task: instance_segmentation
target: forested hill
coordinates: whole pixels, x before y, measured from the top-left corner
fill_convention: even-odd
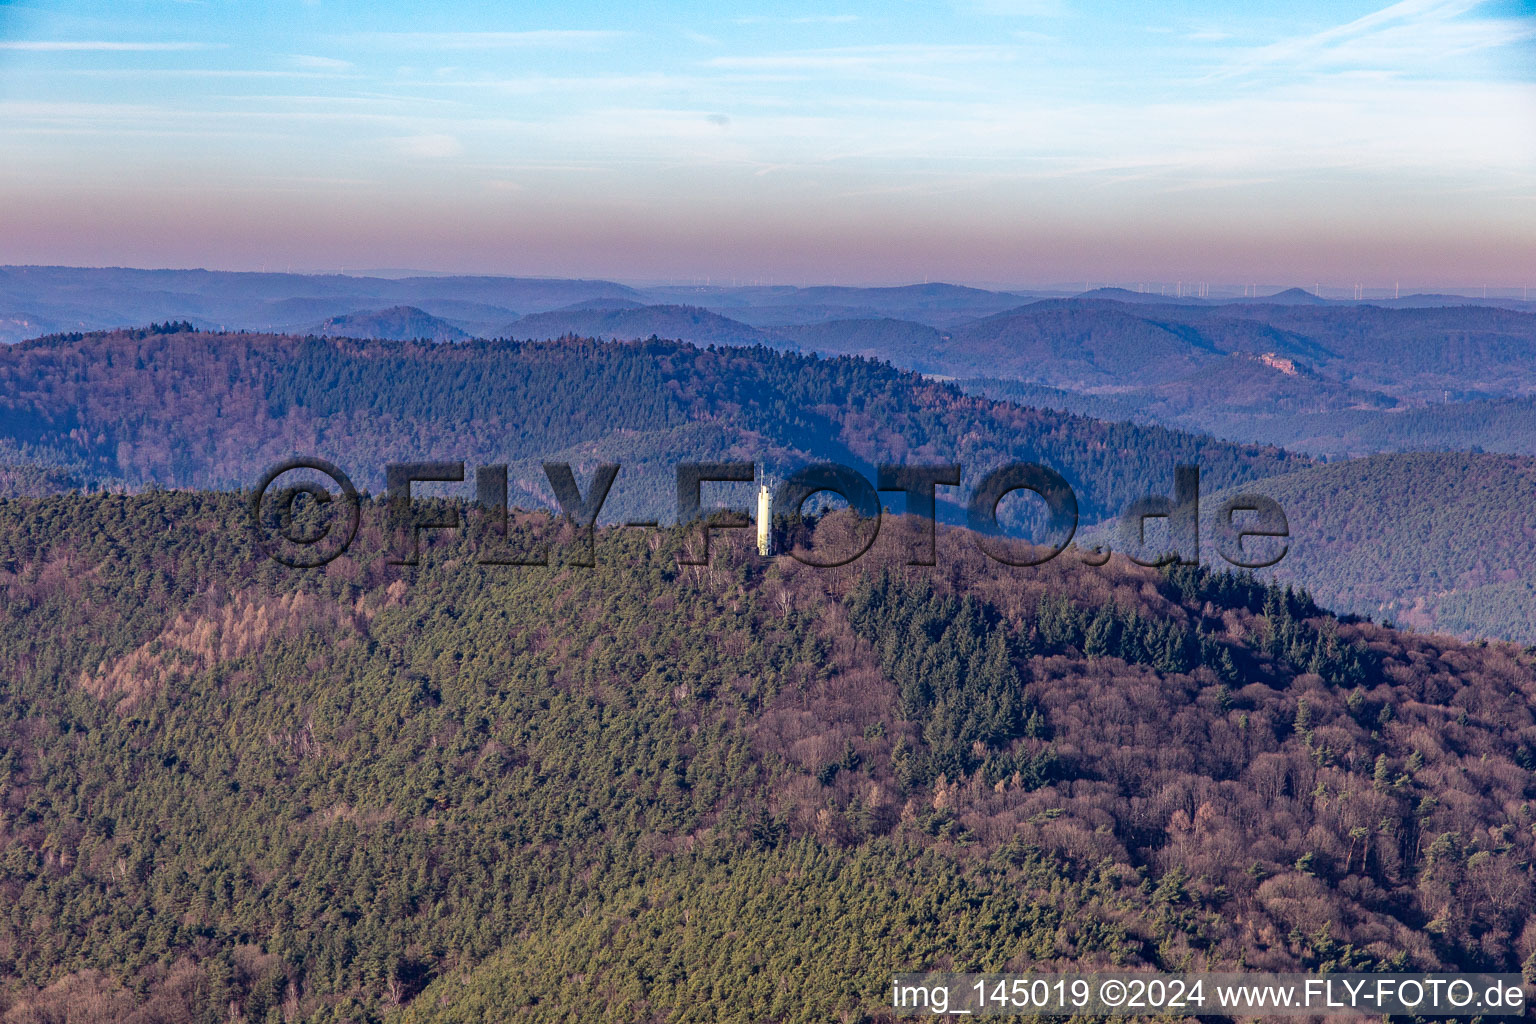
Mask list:
[[[1536,313],[1465,306],[1387,309],[1369,305],[1311,307],[1264,304],[1206,306],[1134,304],[1100,299],[1044,299],[942,329],[902,321],[850,320],[784,329],[780,333],[805,346],[832,353],[875,351],[902,366],[950,376],[1005,378],[1066,389],[1114,392],[1194,380],[1236,355],[1277,357],[1335,387],[1388,396],[1411,404],[1448,397],[1473,398],[1529,394],[1532,384],[1529,354],[1536,339]]]
[[[907,569],[883,546],[842,571],[756,558],[743,536],[720,538],[712,567],[679,567],[674,532],[604,531],[594,570],[477,565],[460,535],[433,533],[418,568],[383,565],[371,505],[357,550],[318,572],[289,571],[255,556],[237,495],[164,492],[0,501],[0,859],[0,1020],[478,1023],[488,1021],[880,1021],[892,971],[1110,968],[1310,970],[1533,969],[1536,667],[1518,647],[1464,644],[1333,619],[1301,595],[1191,569],[1162,574],[1116,562],[1096,570],[1067,557],[1033,570],[1002,570],[958,531],[941,533],[936,569]]]
[[[516,498],[541,491],[541,460],[625,464],[605,514],[672,517],[675,462],[732,458],[787,466],[820,459],[865,465],[879,460],[960,462],[969,482],[1009,460],[1039,461],[1061,472],[1075,486],[1086,517],[1110,515],[1138,496],[1169,491],[1175,462],[1198,463],[1211,488],[1251,480],[1306,463],[1277,449],[1239,446],[1167,429],[1108,423],[965,395],[953,387],[862,358],[821,358],[763,348],[707,348],[656,340],[639,343],[477,341],[451,345],[252,334],[202,334],[173,323],[153,329],[51,337],[0,349],[0,463],[46,467],[85,483],[233,488],[252,485],[268,465],[295,454],[325,456],[377,492],[386,460],[447,459],[511,463]]]
[[[1536,643],[1536,458],[1470,453],[1411,453],[1380,456],[1310,467],[1244,488],[1274,497],[1287,511],[1293,534],[1293,552],[1272,571],[1277,577],[1308,588],[1331,607],[1393,621],[1415,628]]]

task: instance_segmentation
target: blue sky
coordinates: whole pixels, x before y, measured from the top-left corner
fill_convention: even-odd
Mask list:
[[[738,4],[202,2],[64,0],[56,3],[0,3],[1,262],[317,269],[394,267],[624,278],[876,282],[942,279],[1005,284],[1178,280],[1536,287],[1536,2],[1411,0],[1400,3],[1088,4],[1064,0]]]

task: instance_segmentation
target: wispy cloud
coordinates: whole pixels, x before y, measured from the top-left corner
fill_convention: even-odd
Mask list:
[[[89,40],[24,40],[20,41],[0,41],[0,50],[44,52],[147,52],[203,50],[213,48],[212,44],[197,42],[144,42]]]
[[[1009,47],[985,45],[913,45],[898,45],[823,49],[781,54],[716,57],[707,62],[707,66],[722,70],[795,71],[845,71],[865,69],[1012,60],[1017,54]]]
[[[1374,69],[1422,75],[1453,58],[1536,38],[1536,18],[1491,17],[1477,12],[1484,0],[1404,0],[1343,24],[1313,34],[1289,38],[1243,52],[1213,72],[1207,79],[1228,78],[1265,71],[1296,71],[1342,69]]]
[[[733,19],[735,23],[742,25],[775,24],[805,25],[816,24],[851,24],[860,20],[858,16],[853,14],[828,14],[820,15],[785,17],[763,16],[744,16]]]
[[[1137,7],[1074,0],[939,0],[877,7],[759,3],[723,7],[666,0],[642,19],[620,13],[568,21],[532,7],[490,21],[480,0],[433,4],[431,21],[384,1],[376,19],[359,23],[349,6],[317,0],[299,18],[259,18],[254,10],[227,16],[218,4],[170,8],[170,0],[146,0],[117,6],[109,23],[67,12],[90,9],[100,14],[101,0],[27,4],[36,17],[0,36],[0,134],[14,143],[0,176],[22,213],[29,196],[49,197],[60,210],[70,189],[118,189],[124,197],[187,187],[330,196],[333,183],[352,176],[387,182],[391,193],[441,205],[445,226],[482,222],[502,211],[555,209],[595,221],[617,209],[654,210],[666,236],[703,210],[742,222],[820,232],[827,222],[817,209],[858,233],[915,217],[985,238],[1050,217],[1087,224],[1283,222],[1327,240],[1341,221],[1370,213],[1403,237],[1456,220],[1470,234],[1536,237],[1536,75],[1527,42],[1536,32],[1531,0],[1365,0],[1345,16],[1317,0],[1249,9],[1210,3]],[[283,228],[305,238],[330,214],[309,199]],[[337,231],[341,239],[359,231],[343,217],[350,191],[335,183]],[[243,192],[230,209],[257,209]]]
[[[13,100],[0,102],[0,119],[59,119],[82,118],[119,119],[155,116],[168,112],[166,108],[149,105],[100,102],[39,101]]]
[[[298,67],[311,70],[321,70],[342,71],[351,69],[354,65],[350,62],[342,59],[322,56],[294,54],[290,58],[291,62]]]
[[[476,96],[490,95],[528,97],[555,96],[574,107],[595,100],[632,100],[638,94],[696,95],[701,91],[711,91],[718,100],[726,94],[721,84],[728,76],[704,73],[685,75],[656,72],[635,74],[548,75],[530,74],[508,77],[477,76],[426,78],[409,82],[409,88],[416,90],[414,98],[423,99],[429,91],[461,94],[455,102],[473,104]],[[732,102],[748,104],[761,95],[747,90],[730,94]],[[748,79],[752,76],[729,76]]]
[[[392,32],[370,33],[352,38],[359,42],[407,47],[464,50],[514,49],[523,48],[592,48],[622,37],[625,33],[603,30],[533,30],[529,31],[439,32]]]
[[[333,72],[261,69],[136,67],[132,68],[90,68],[68,67],[49,71],[50,76],[66,76],[120,82],[141,79],[205,78],[220,79],[334,80],[343,77],[356,77]]]
[[[1057,17],[1067,13],[1067,8],[1061,0],[959,0],[958,5],[961,9],[969,12],[1004,17]]]

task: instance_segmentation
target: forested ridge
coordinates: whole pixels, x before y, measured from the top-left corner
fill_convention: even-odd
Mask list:
[[[1271,491],[1289,515],[1294,542],[1276,576],[1310,587],[1340,609],[1462,635],[1536,641],[1536,597],[1524,582],[1536,557],[1536,527],[1526,513],[1533,477],[1520,459],[1424,454],[1322,465],[1277,448],[1234,444],[1193,433],[1050,410],[1053,392],[991,381],[996,401],[862,357],[821,358],[762,347],[698,347],[678,342],[478,341],[455,345],[273,335],[199,333],[183,322],[130,331],[58,336],[0,349],[0,494],[37,495],[73,488],[250,487],[270,465],[294,455],[318,455],[339,464],[362,488],[382,492],[385,463],[424,459],[465,460],[469,467],[507,462],[512,501],[528,506],[552,501],[541,462],[571,462],[584,482],[601,461],[624,466],[603,509],[603,522],[672,518],[676,510],[675,467],[689,461],[750,460],[777,474],[823,459],[849,464],[871,476],[874,462],[961,462],[964,487],[939,490],[941,514],[952,521],[980,477],[1008,461],[1036,461],[1061,472],[1076,489],[1084,528],[1117,515],[1142,495],[1170,493],[1176,463],[1197,464],[1209,512],[1215,495],[1282,479]],[[1125,404],[1103,396],[1081,410],[1111,416]],[[1005,525],[1017,525],[1023,500],[1003,508]],[[740,504],[749,496],[720,489],[719,500]],[[1254,370],[1293,381],[1270,366]]]
[[[460,345],[194,332],[185,323],[148,329],[46,338],[0,349],[0,464],[49,468],[87,485],[235,488],[252,485],[268,466],[293,454],[320,455],[354,473],[360,486],[382,491],[385,462],[446,459],[511,463],[514,495],[530,501],[544,490],[540,461],[619,462],[627,467],[606,514],[670,518],[675,512],[674,463],[731,458],[789,467],[825,459],[867,467],[876,462],[959,462],[967,467],[967,484],[1010,460],[1039,461],[1068,477],[1088,517],[1112,514],[1134,498],[1168,489],[1177,462],[1198,463],[1211,486],[1239,483],[1306,463],[1278,449],[1232,445],[1195,434],[1097,421],[968,396],[953,387],[862,358],[825,359],[764,348],[705,348],[654,339],[641,343],[479,341]]]
[[[877,1020],[892,970],[1104,967],[1329,969],[1536,968],[1531,865],[1536,845],[1536,668],[1525,649],[1421,636],[1331,616],[1305,594],[1196,568],[1087,567],[1069,555],[1034,569],[1008,569],[983,557],[963,531],[942,530],[936,568],[907,567],[896,529],[866,557],[838,571],[758,558],[740,533],[718,533],[712,566],[679,566],[677,531],[603,530],[595,569],[481,566],[461,533],[432,532],[419,567],[388,566],[373,504],[354,550],[319,571],[286,570],[254,553],[239,495],[162,491],[0,501],[0,860],[0,1021],[59,1021],[67,1006],[98,1021]]]
[[[1536,460],[1526,457],[1454,452],[1384,455],[1316,466],[1272,478],[1244,488],[1271,496],[1289,511],[1293,550],[1270,574],[1310,589],[1331,606],[1420,629],[1531,642],[1536,639],[1536,591],[1531,581],[1536,559]]]
[[[1428,404],[1421,408],[1390,412],[1362,409],[1278,417],[1247,436],[1249,440],[1280,444],[1310,453],[1359,455],[1396,451],[1462,451],[1536,455],[1536,399],[1522,397]],[[1225,436],[1241,436],[1238,431],[1229,431]]]
[[[1003,378],[1066,389],[1112,393],[1193,381],[1236,355],[1276,354],[1317,373],[1329,390],[1393,396],[1414,406],[1449,395],[1458,399],[1529,394],[1529,352],[1536,335],[1536,317],[1531,312],[1449,304],[1433,308],[1385,308],[1369,304],[1306,306],[1259,302],[1208,305],[1142,304],[1081,296],[1067,299],[1045,299],[942,328],[895,320],[846,320],[783,329],[784,336],[818,351],[876,353],[905,367],[966,378]],[[1199,414],[1199,401],[1170,407],[1191,416]]]
[[[1447,391],[1432,391],[1426,404],[1385,408],[1385,395],[1349,392],[1327,382],[1318,387],[1310,376],[1281,383],[1277,373],[1249,365],[1247,379],[1236,382],[1204,371],[1170,386],[1093,394],[993,378],[978,378],[959,382],[968,392],[988,397],[1104,419],[1154,423],[1249,443],[1279,445],[1290,450],[1330,458],[1355,457],[1394,452],[1488,452],[1536,456],[1536,401],[1525,397],[1445,402]]]

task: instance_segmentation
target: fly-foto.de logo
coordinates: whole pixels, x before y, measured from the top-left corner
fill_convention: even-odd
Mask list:
[[[909,540],[908,565],[934,565],[940,488],[960,488],[964,474],[960,464],[878,465],[873,483],[859,470],[835,463],[808,464],[776,480],[764,476],[754,462],[679,462],[675,467],[677,525],[694,527],[699,543],[686,546],[678,560],[684,564],[708,564],[711,531],[755,527],[759,556],[788,555],[809,566],[846,566],[874,545],[885,510],[881,494],[900,495],[901,511],[919,524]],[[346,473],[324,458],[293,458],[269,468],[252,492],[248,522],[258,548],[278,563],[297,568],[319,568],[346,552],[358,536],[364,499]],[[1015,461],[984,473],[964,497],[964,521],[982,552],[1011,567],[1041,565],[1065,552],[1079,530],[1079,501],[1069,482],[1054,469],[1035,463]],[[1135,562],[1149,566],[1197,563],[1200,555],[1200,471],[1195,465],[1176,466],[1173,495],[1148,495],[1131,502],[1117,519],[1116,546]],[[427,461],[386,464],[384,509],[388,532],[399,541],[389,560],[395,564],[417,564],[421,531],[464,528],[457,506],[426,502],[413,495],[413,485],[466,482],[464,461]],[[1288,551],[1289,526],[1283,510],[1271,497],[1246,493],[1225,497],[1212,516],[1216,554],[1233,566],[1250,569],[1275,565]],[[477,557],[484,564],[548,566],[548,550],[537,545],[519,549],[509,529],[508,466],[501,464],[475,467],[472,528]],[[582,552],[565,564],[593,566],[595,525],[622,472],[620,464],[599,464],[583,490],[570,463],[552,462],[541,465],[562,517],[574,526]],[[859,524],[852,546],[831,557],[781,542],[786,524],[802,521],[808,501],[818,496],[842,499]],[[1023,543],[1000,523],[999,505],[1014,492],[1029,492],[1042,502],[1043,535]],[[757,484],[756,512],[707,506],[703,497],[709,484]],[[1095,543],[1079,552],[1091,564],[1103,564],[1111,552],[1108,543]],[[660,530],[658,519],[634,519],[622,526]],[[1149,525],[1158,523],[1156,540],[1149,540]]]

